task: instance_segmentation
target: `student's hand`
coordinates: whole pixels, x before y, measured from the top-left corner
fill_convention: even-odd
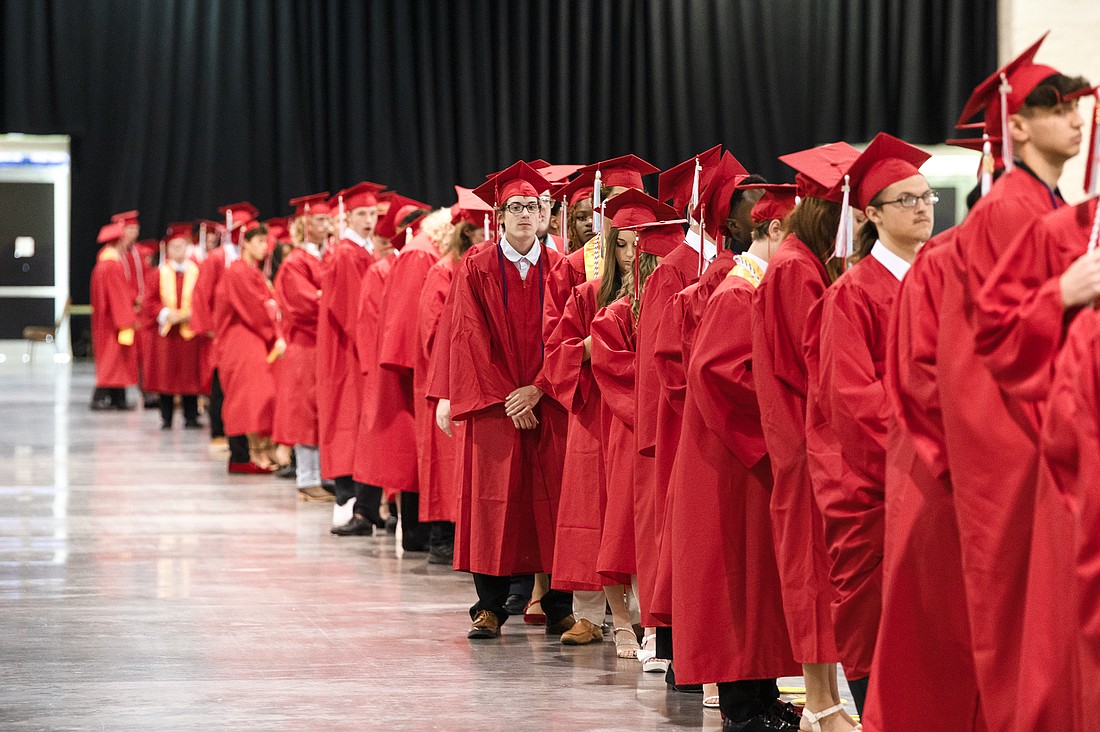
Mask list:
[[[449,437],[453,437],[450,400],[448,399],[440,399],[436,405],[435,418],[437,426]]]
[[[1084,254],[1071,264],[1060,278],[1060,287],[1064,307],[1068,309],[1091,302],[1100,296],[1100,249]]]
[[[543,394],[541,390],[531,384],[517,389],[508,395],[505,404],[506,415],[510,417],[515,418],[526,412],[530,412],[537,405]]]
[[[592,338],[589,334],[582,342],[583,347],[583,351],[582,362],[586,362],[590,361],[591,357],[591,352]]]
[[[528,411],[518,416],[512,418],[517,429],[525,430],[526,429],[533,429],[537,427],[539,423],[533,412]]]

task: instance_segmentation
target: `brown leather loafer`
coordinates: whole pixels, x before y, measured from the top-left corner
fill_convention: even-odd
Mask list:
[[[495,613],[487,610],[480,610],[475,616],[470,630],[467,635],[468,639],[491,639],[500,637],[500,623],[498,618]]]
[[[563,645],[571,645],[575,646],[601,642],[603,641],[603,632],[601,627],[597,626],[587,619],[583,618],[578,621],[567,631],[562,634],[560,640]]]

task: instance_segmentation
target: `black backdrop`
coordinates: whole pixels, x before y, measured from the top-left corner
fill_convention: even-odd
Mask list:
[[[267,216],[285,214],[289,197],[372,179],[438,205],[452,203],[454,182],[469,185],[520,157],[582,163],[633,151],[663,168],[717,142],[727,144],[747,167],[776,180],[790,178],[775,156],[836,138],[859,142],[885,130],[915,142],[935,143],[947,136],[970,88],[990,72],[996,60],[996,0],[292,0],[0,0],[0,132],[69,133],[73,151],[72,290],[75,302],[86,302],[96,229],[113,211],[140,208],[143,237],[159,236],[169,220],[215,216],[215,205],[248,198]]]

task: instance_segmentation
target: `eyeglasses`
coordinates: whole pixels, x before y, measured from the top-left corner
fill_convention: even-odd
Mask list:
[[[505,207],[506,211],[514,215],[520,215],[525,211],[530,214],[535,214],[539,212],[541,204],[538,201],[525,204],[517,202],[508,203]]]
[[[900,204],[901,208],[910,209],[915,208],[918,200],[930,206],[938,203],[939,199],[938,193],[933,190],[929,190],[918,196],[908,193],[904,194],[893,200],[881,202],[880,206],[891,204]]]

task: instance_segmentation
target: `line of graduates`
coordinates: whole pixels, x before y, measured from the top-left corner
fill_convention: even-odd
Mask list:
[[[1100,459],[1100,321],[1093,306],[1100,294],[1100,217],[1096,197],[1068,206],[1057,187],[1063,166],[1085,142],[1077,99],[1095,91],[1086,81],[1034,62],[1041,40],[973,90],[959,125],[982,134],[954,142],[983,151],[980,179],[964,222],[932,236],[937,195],[920,170],[929,155],[883,132],[861,152],[840,141],[780,157],[795,171],[795,184],[767,184],[717,145],[659,174],[657,198],[645,193],[643,179],[659,170],[632,154],[581,167],[517,161],[439,212],[371,183],[295,199],[286,245],[246,202],[222,208],[225,224],[202,224],[216,246],[197,265],[186,258],[193,226],[170,227],[164,264],[149,274],[139,312],[123,266],[132,236],[120,220],[106,227],[93,281],[98,385],[112,390],[136,382],[135,332],[153,355],[150,387],[166,394],[210,393],[230,438],[230,471],[270,473],[285,463],[275,445],[293,446],[300,497],[333,503],[333,534],[358,537],[378,531],[390,502],[401,519],[401,545],[473,576],[470,640],[493,640],[513,614],[542,624],[566,646],[600,643],[609,629],[618,654],[722,711],[725,730],[1088,730],[1100,725]],[[777,679],[802,675],[806,689],[802,708],[780,701]],[[836,683],[840,663],[862,719],[847,714]],[[1096,115],[1090,127],[1088,188],[1097,185]],[[524,579],[537,575],[546,583],[533,597]]]

